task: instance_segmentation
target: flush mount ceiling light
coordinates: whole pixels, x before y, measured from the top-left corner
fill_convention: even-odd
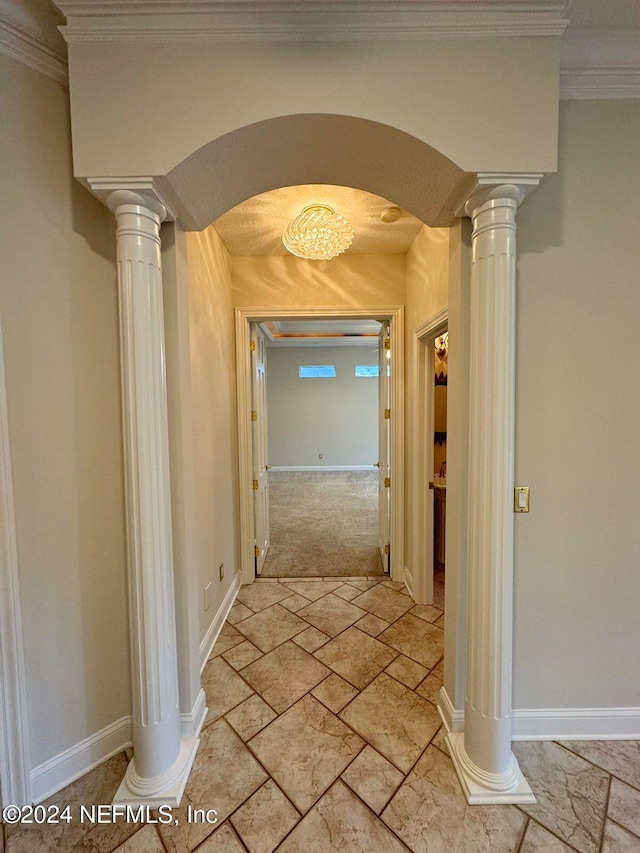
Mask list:
[[[312,205],[305,208],[302,213],[290,221],[284,231],[282,239],[286,249],[297,257],[315,260],[326,260],[337,256],[345,251],[351,244],[354,237],[354,230],[346,219],[333,211],[330,207],[323,205]]]

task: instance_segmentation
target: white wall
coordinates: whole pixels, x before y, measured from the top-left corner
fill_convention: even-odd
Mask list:
[[[378,458],[378,378],[355,378],[355,366],[359,364],[378,364],[377,341],[369,347],[354,346],[334,347],[269,347],[267,365],[269,463],[273,467],[287,466],[304,467],[366,466],[370,468]],[[323,364],[336,366],[336,378],[299,378],[299,365]]]
[[[640,398],[638,394],[640,307],[640,246],[638,227],[640,220],[640,101],[564,102],[561,115],[560,172],[547,178],[518,214],[518,259],[516,483],[531,486],[531,513],[515,517],[515,633],[514,684],[516,708],[567,707],[640,707],[640,623],[638,619],[640,534],[637,509],[640,504]]]
[[[114,261],[115,225],[111,214],[72,178],[67,91],[50,79],[4,56],[0,56],[2,133],[1,166],[4,199],[0,215],[3,266],[0,300],[5,347],[10,437],[14,479],[32,763],[36,767],[130,713],[130,702],[116,273]]]
[[[198,567],[200,608],[200,638],[204,639],[218,610],[231,586],[238,569],[237,539],[238,517],[235,346],[234,315],[231,297],[231,265],[229,255],[212,226],[203,233],[187,233],[187,255],[189,270],[190,341],[194,476],[193,512],[195,517],[196,557]],[[204,588],[211,582],[211,607],[204,611]],[[219,580],[219,567],[222,562],[225,568],[224,580]]]

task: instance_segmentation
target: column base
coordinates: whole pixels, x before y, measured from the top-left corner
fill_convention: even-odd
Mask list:
[[[200,741],[199,738],[182,738],[180,751],[175,763],[163,776],[151,779],[135,780],[135,756],[129,764],[124,778],[119,787],[113,800],[113,805],[129,805],[133,806],[146,805],[152,808],[156,808],[161,805],[175,807],[179,805],[187,783]]]
[[[536,803],[536,799],[529,785],[521,771],[514,755],[513,760],[514,764],[504,778],[483,772],[472,763],[468,757],[464,748],[464,733],[455,733],[451,732],[447,735],[446,740],[454,766],[468,803],[472,805]]]

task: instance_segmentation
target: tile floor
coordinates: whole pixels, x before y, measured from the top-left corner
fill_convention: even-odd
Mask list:
[[[436,607],[416,607],[401,586],[380,578],[260,580],[241,590],[203,674],[209,710],[194,768],[175,825],[125,823],[47,827],[5,826],[0,853],[32,853],[51,850],[132,853],[321,853],[407,853],[508,853],[615,853],[640,851],[640,742],[518,743],[513,747],[538,799],[536,806],[466,806],[449,758],[435,705],[442,677],[443,631],[443,584],[437,583]],[[63,804],[109,803],[125,770],[127,756],[121,753],[47,801]],[[217,825],[186,822],[188,806],[218,811]]]

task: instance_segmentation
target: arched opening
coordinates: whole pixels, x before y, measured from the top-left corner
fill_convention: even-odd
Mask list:
[[[455,215],[475,178],[462,170],[444,156],[416,138],[394,128],[351,117],[311,115],[282,117],[242,128],[204,146],[171,171],[158,185],[174,214],[188,230],[203,230],[231,208],[272,189],[318,183],[352,187],[380,195],[411,213],[427,225],[445,230],[455,221]],[[278,291],[279,297],[288,299],[286,310],[294,316],[312,316],[309,312],[316,308],[319,316],[327,316],[329,308],[347,313],[367,309],[367,305],[358,305],[351,299],[343,304],[318,301],[319,297],[308,292],[297,303],[295,295],[283,282]],[[236,330],[237,339],[245,340],[248,330],[248,320],[279,315],[277,310],[254,315],[250,307],[271,308],[261,300],[242,304],[243,312]],[[418,321],[414,316],[406,316],[407,349],[402,345],[402,357],[409,361],[414,358],[412,332],[432,317],[428,302],[419,306],[424,313]],[[253,558],[253,538],[241,542],[242,583],[251,582]],[[431,285],[427,262],[423,257],[421,266],[413,272],[425,292]],[[247,520],[251,518],[250,487],[246,486],[240,502]],[[400,562],[393,580],[403,583],[406,563]],[[411,505],[413,495],[402,486],[403,505]],[[410,490],[421,488],[415,476]],[[446,298],[447,285],[437,298]],[[405,411],[401,393],[398,405]],[[404,523],[400,522],[403,538],[406,534]],[[447,627],[455,625],[454,613]],[[376,317],[379,311],[370,311],[366,312]],[[313,278],[316,285],[320,277],[317,273]],[[252,482],[245,471],[246,484]],[[457,644],[449,642],[449,652]],[[454,665],[455,651],[450,660]]]
[[[401,130],[369,120],[341,115],[302,114],[278,117],[242,127],[208,143],[185,159],[160,180],[160,184],[181,223],[189,230],[202,230],[224,213],[246,199],[272,189],[302,184],[335,184],[361,189],[389,199],[428,225],[436,227],[451,225],[474,183],[475,176],[464,171],[444,155],[423,141]]]

